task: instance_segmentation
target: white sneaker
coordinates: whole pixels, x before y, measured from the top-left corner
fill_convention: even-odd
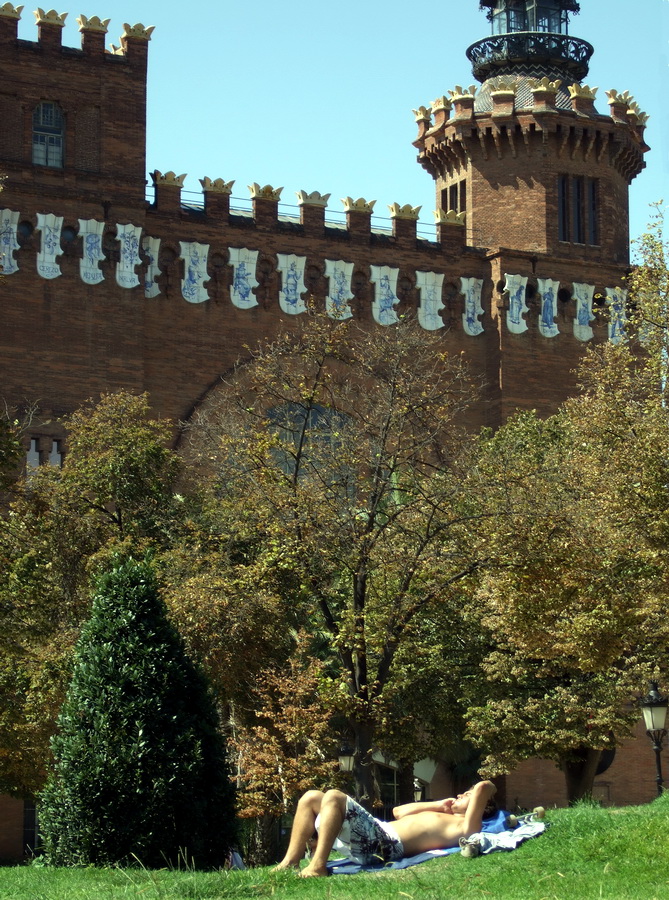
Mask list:
[[[473,836],[469,838],[461,837],[459,840],[459,844],[462,856],[466,858],[477,858],[481,853],[480,838],[477,836]]]

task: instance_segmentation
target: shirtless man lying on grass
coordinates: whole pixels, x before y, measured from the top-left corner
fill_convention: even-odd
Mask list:
[[[325,876],[327,872],[326,864],[337,838],[349,846],[351,858],[364,865],[394,861],[430,850],[457,847],[460,841],[481,830],[484,809],[497,789],[490,781],[481,781],[471,789],[456,797],[438,801],[414,802],[393,808],[394,822],[380,822],[354,800],[338,790],[308,791],[299,801],[294,820],[288,849],[285,856],[275,869],[298,868],[308,840],[318,830],[318,840],[309,863],[299,874],[303,877]]]

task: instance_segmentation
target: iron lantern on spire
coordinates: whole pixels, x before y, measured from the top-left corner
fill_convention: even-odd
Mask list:
[[[487,17],[491,21],[493,34],[503,34],[515,32],[523,32],[568,33],[569,12],[577,14],[580,10],[579,3],[574,0],[480,0],[480,8],[488,10]]]
[[[588,74],[588,63],[594,49],[588,42],[569,36],[569,16],[580,11],[579,3],[574,0],[480,0],[480,9],[485,9],[492,28],[492,36],[477,42],[468,48],[467,55],[472,63],[475,77],[482,82],[497,75],[543,76],[580,81]]]

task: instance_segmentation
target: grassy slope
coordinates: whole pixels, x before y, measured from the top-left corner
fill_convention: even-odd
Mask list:
[[[496,898],[506,900],[664,900],[669,896],[669,791],[651,805],[612,810],[580,805],[574,809],[550,811],[546,819],[552,823],[545,835],[530,841],[513,853],[500,853],[469,861],[457,855],[396,872],[384,872],[301,881],[293,873],[272,873],[266,869],[227,873],[126,870],[66,870],[29,866],[0,869],[0,899],[5,900],[160,900],[220,900],[267,897],[342,900],[381,900],[387,898],[439,900],[450,895],[459,898]]]

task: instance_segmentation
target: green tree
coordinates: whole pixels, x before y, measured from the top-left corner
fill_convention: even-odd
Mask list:
[[[238,804],[242,827],[244,857],[251,864],[268,864],[278,858],[279,817],[292,812],[296,800],[307,787],[332,787],[339,744],[331,727],[332,711],[322,698],[327,655],[312,632],[300,633],[301,611],[292,603],[300,582],[289,568],[269,565],[261,550],[266,536],[256,527],[257,522],[240,507],[230,509],[219,497],[205,498],[201,504],[192,503],[183,539],[161,558],[161,577],[171,615],[194,654],[200,659],[214,687],[230,730],[238,775]]]
[[[494,568],[484,579],[476,598],[483,625],[488,628],[495,647],[484,662],[491,699],[469,710],[471,734],[487,749],[487,774],[510,770],[519,760],[536,755],[555,760],[564,771],[570,800],[590,793],[601,749],[617,745],[630,734],[639,714],[632,703],[650,677],[667,676],[669,649],[666,597],[669,589],[669,423],[667,412],[667,275],[662,237],[655,231],[644,238],[645,262],[631,277],[626,340],[589,351],[580,369],[581,393],[545,422],[530,414],[520,415],[482,442],[473,491],[484,495],[494,518],[481,520]]]
[[[252,865],[268,864],[280,857],[278,821],[282,815],[292,814],[296,799],[308,789],[344,786],[338,760],[340,742],[332,722],[332,712],[324,708],[322,687],[325,664],[313,654],[313,641],[308,634],[297,634],[293,653],[283,666],[277,667],[269,656],[265,658],[267,668],[255,675],[253,688],[247,695],[231,705],[230,723],[233,734],[231,744],[235,752],[239,775],[239,814],[245,821],[245,860]]]
[[[390,707],[396,707],[420,630],[417,624],[438,608],[459,602],[458,586],[478,565],[480,548],[467,539],[465,524],[472,511],[462,488],[470,440],[458,424],[475,392],[460,359],[444,355],[438,340],[408,321],[391,328],[369,330],[352,323],[334,323],[313,314],[299,329],[258,350],[206,403],[190,434],[190,455],[203,471],[213,473],[211,487],[221,507],[259,539],[235,566],[236,592],[244,596],[271,582],[292,607],[294,617],[317,641],[326,640],[333,688],[323,694],[349,726],[355,745],[356,793],[370,805],[377,799],[371,754],[383,745]],[[421,727],[415,726],[404,757],[422,755]],[[426,709],[411,705],[417,694],[408,691],[403,694],[406,722]]]
[[[11,503],[1,519],[0,536],[0,789],[21,795],[33,794],[43,786],[49,753],[49,741],[70,674],[71,655],[81,626],[90,612],[91,578],[120,547],[142,554],[148,548],[164,548],[180,530],[184,505],[174,490],[180,469],[177,455],[167,447],[174,431],[169,423],[150,418],[147,397],[123,393],[105,395],[67,420],[68,442],[63,469],[45,465],[30,471],[28,479],[20,479],[12,486]]]
[[[200,867],[222,865],[235,835],[233,788],[215,706],[204,677],[186,655],[180,637],[169,622],[150,565],[128,559],[120,562],[99,580],[91,615],[78,641],[72,679],[58,722],[58,732],[53,742],[55,765],[41,799],[41,824],[47,858],[56,865],[126,863],[135,858],[148,867],[186,860]]]
[[[151,419],[148,394],[136,395],[126,392],[101,395],[99,400],[79,409],[65,423],[68,433],[68,456],[63,471],[63,481],[79,492],[82,508],[96,514],[115,532],[118,539],[130,538],[136,541],[168,542],[178,506],[175,502],[175,483],[180,471],[179,457],[169,448],[175,425],[164,420]]]

